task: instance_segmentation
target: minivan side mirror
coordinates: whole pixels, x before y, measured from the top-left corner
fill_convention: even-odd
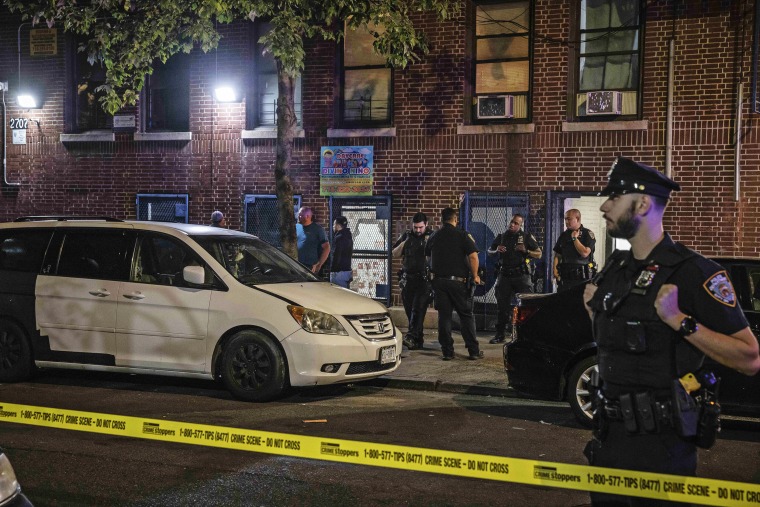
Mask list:
[[[184,267],[183,272],[183,279],[187,282],[191,284],[198,285],[204,285],[205,281],[205,269],[201,266],[195,266],[192,265]]]

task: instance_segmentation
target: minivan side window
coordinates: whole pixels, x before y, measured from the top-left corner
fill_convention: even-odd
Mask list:
[[[138,247],[135,264],[130,281],[162,285],[179,286],[187,286],[182,276],[184,267],[192,265],[204,267],[206,274],[205,279],[206,283],[213,283],[213,272],[198,255],[185,245],[173,239],[157,235],[143,236]]]
[[[20,272],[39,272],[47,246],[51,236],[51,232],[47,230],[15,230],[11,229],[0,233],[0,270],[6,270]]]
[[[133,236],[124,231],[101,229],[97,230],[67,231],[64,237],[58,264],[57,275],[82,278],[93,278],[126,281],[129,276],[129,256],[133,241]]]

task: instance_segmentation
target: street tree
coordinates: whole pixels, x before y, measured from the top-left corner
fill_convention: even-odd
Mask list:
[[[35,25],[45,23],[49,27],[58,26],[83,38],[79,50],[87,52],[90,63],[100,62],[106,70],[105,84],[100,88],[102,108],[109,114],[117,113],[122,107],[135,104],[147,76],[152,73],[155,61],[165,62],[173,55],[199,48],[205,52],[215,49],[220,41],[218,25],[261,18],[270,22],[272,29],[258,41],[275,59],[278,74],[277,127],[276,158],[274,172],[279,211],[280,237],[284,250],[293,257],[297,257],[295,222],[293,211],[293,184],[290,173],[296,125],[294,106],[295,81],[304,69],[305,52],[304,41],[311,39],[341,41],[346,29],[368,29],[374,38],[374,50],[385,58],[389,66],[403,68],[416,61],[430,49],[424,33],[415,27],[416,14],[429,11],[444,20],[460,7],[457,0],[154,0],[148,2],[135,0],[2,0],[7,7]]]

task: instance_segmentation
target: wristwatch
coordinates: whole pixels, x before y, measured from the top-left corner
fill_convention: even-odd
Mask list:
[[[579,239],[576,237],[571,237],[572,241],[576,241]]]
[[[698,329],[698,323],[692,316],[688,316],[684,317],[680,324],[678,332],[681,337],[686,337],[691,335],[695,333]]]

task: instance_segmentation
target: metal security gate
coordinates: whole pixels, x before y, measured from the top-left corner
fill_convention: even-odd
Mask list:
[[[353,279],[349,287],[360,294],[370,297],[387,305],[390,303],[391,263],[390,259],[391,229],[391,210],[392,200],[391,196],[376,196],[374,197],[330,198],[330,236],[332,245],[332,224],[335,218],[342,215],[346,217],[353,236],[354,246],[352,261]]]
[[[281,248],[279,221],[279,211],[276,195],[262,195],[246,194],[244,197],[244,209],[243,228],[244,232],[255,235],[276,247]],[[301,205],[301,195],[293,195],[294,211],[294,217]]]
[[[188,194],[137,194],[136,199],[136,216],[138,220],[167,222],[184,223],[188,223]]]
[[[474,300],[474,312],[478,329],[492,329],[495,325],[497,314],[497,305],[494,286],[496,280],[495,265],[497,260],[496,256],[488,256],[487,251],[498,234],[505,232],[508,222],[514,214],[521,214],[524,218],[524,230],[533,234],[541,244],[541,235],[535,233],[540,225],[534,223],[534,218],[530,213],[530,198],[528,192],[489,193],[483,192],[467,192],[460,213],[460,223],[473,237],[479,252],[479,262],[484,273],[482,277],[484,284],[476,289]],[[540,280],[534,279],[534,283],[543,284],[543,276]]]

